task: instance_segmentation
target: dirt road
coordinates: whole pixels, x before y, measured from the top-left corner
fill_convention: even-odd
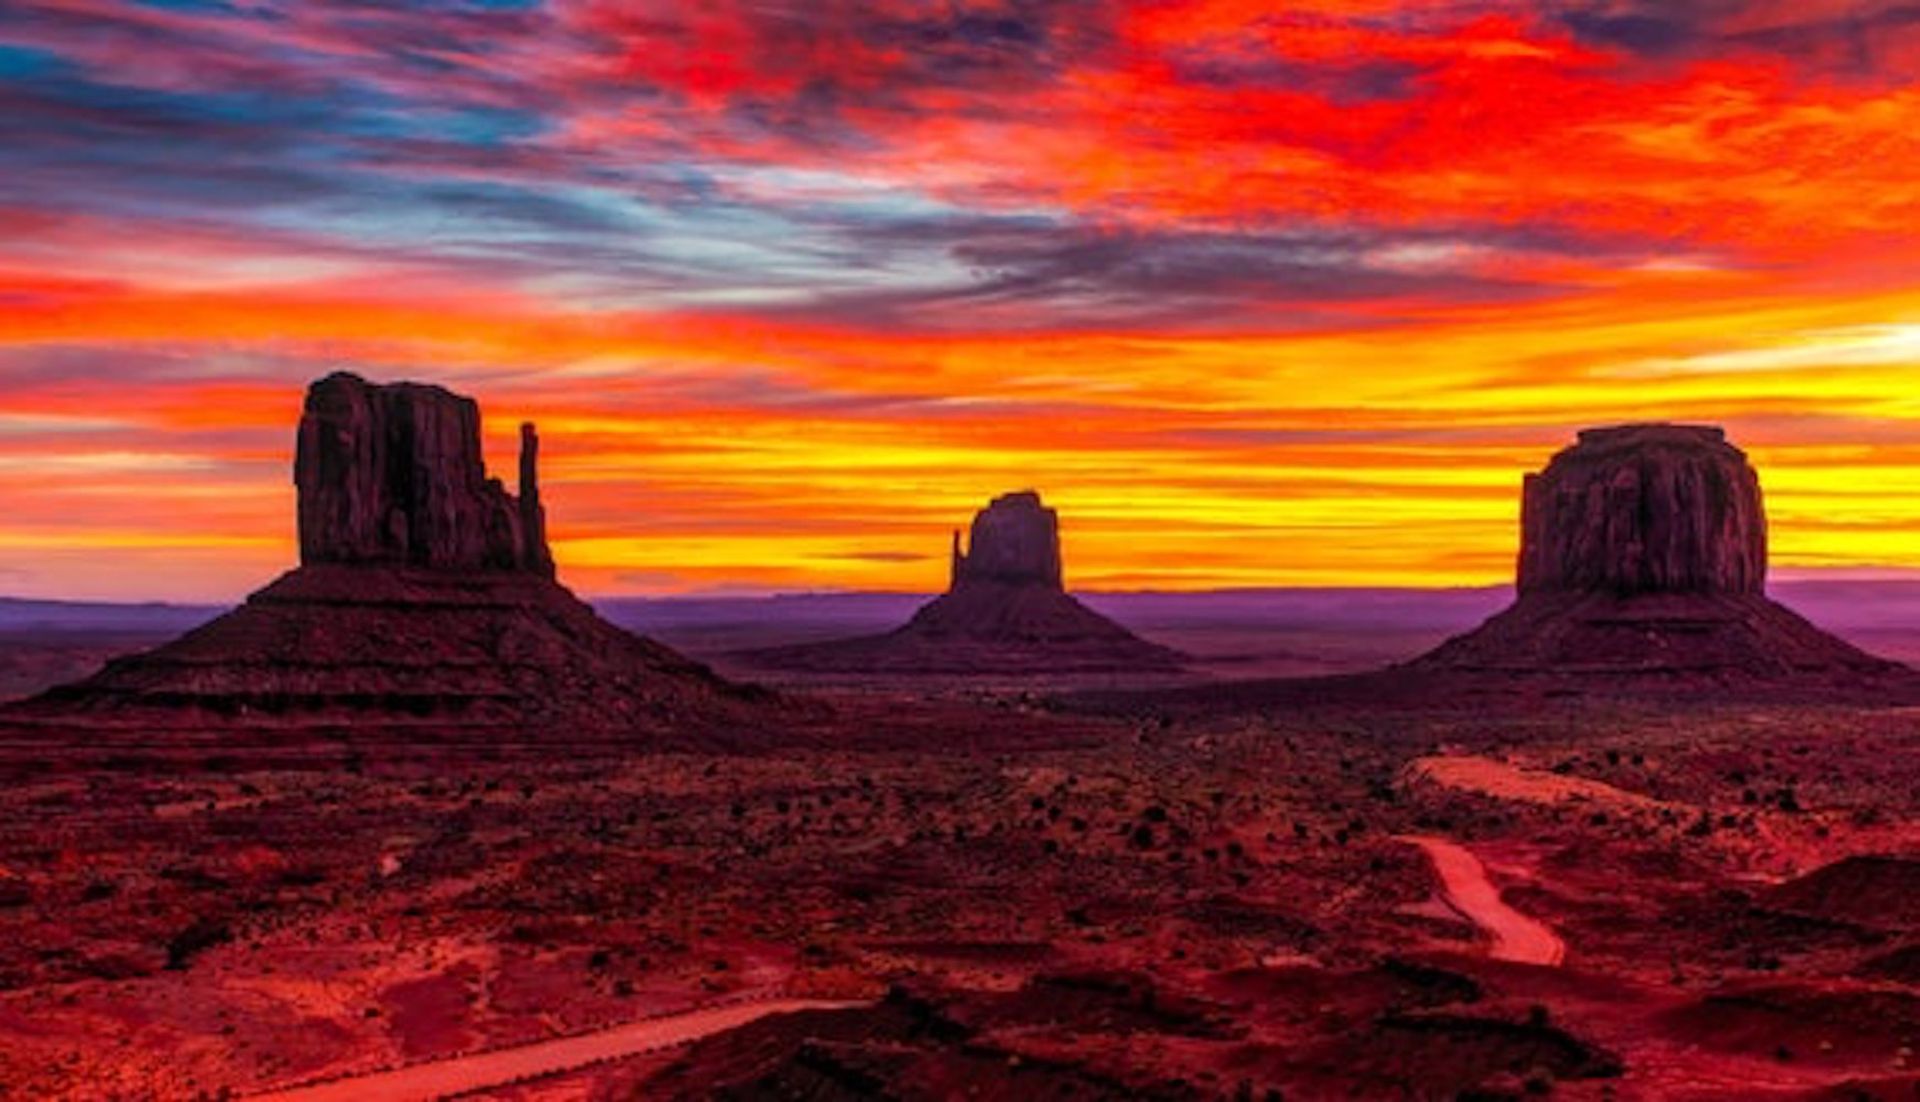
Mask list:
[[[253,1096],[259,1102],[363,1102],[372,1098],[387,1102],[426,1102],[537,1077],[569,1071],[606,1060],[637,1055],[690,1042],[739,1027],[768,1016],[817,1009],[843,1009],[867,1004],[855,1002],[786,999],[722,1006],[625,1024],[589,1034],[537,1043]]]
[[[1551,928],[1507,905],[1496,887],[1488,880],[1484,866],[1470,851],[1451,841],[1429,837],[1408,837],[1404,840],[1424,849],[1442,881],[1444,897],[1450,906],[1468,920],[1488,932],[1494,940],[1489,954],[1495,959],[1546,966],[1558,966],[1564,961],[1566,945]]]

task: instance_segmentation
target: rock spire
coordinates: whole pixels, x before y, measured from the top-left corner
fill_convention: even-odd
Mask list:
[[[335,373],[311,385],[299,425],[295,469],[302,564],[397,566],[452,572],[502,571],[554,574],[537,484],[538,437],[530,424],[521,428],[520,493],[518,499],[484,471],[478,403],[437,386],[409,383],[375,385],[353,374]]]

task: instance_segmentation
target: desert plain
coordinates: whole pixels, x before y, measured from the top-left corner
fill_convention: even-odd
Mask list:
[[[615,1056],[518,1084],[473,1082],[477,1097],[525,1099],[676,1097],[1230,1097],[1911,1098],[1920,1021],[1920,885],[1910,855],[1920,843],[1920,710],[1758,701],[1422,700],[1272,710],[1117,708],[1100,691],[888,682],[809,690],[828,707],[767,720],[765,749],[739,753],[554,753],[543,744],[435,748],[321,735],[261,752],[218,745],[100,747],[53,763],[28,739],[8,743],[0,841],[0,1079],[12,1097],[235,1097],[499,1052],[719,1005],[812,1000],[841,1005],[763,1018],[682,1046]],[[1548,953],[1464,900],[1421,839],[1437,839],[1559,948]],[[679,632],[736,642],[770,616],[743,601]],[[1389,646],[1358,612],[1350,633],[1327,627],[1326,647]],[[1262,651],[1263,639],[1243,626],[1227,649],[1236,663]],[[1298,628],[1263,640],[1270,661],[1298,649]],[[648,604],[628,616],[691,619],[693,610]],[[765,630],[782,641],[810,630],[792,614]],[[1166,636],[1174,644],[1222,640],[1223,629]],[[1428,602],[1442,620],[1459,595]]]

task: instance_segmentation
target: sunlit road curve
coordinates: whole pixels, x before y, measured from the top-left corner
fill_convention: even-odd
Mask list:
[[[637,1055],[699,1040],[770,1016],[808,1010],[851,1008],[867,1004],[842,1001],[786,999],[732,1004],[625,1024],[587,1034],[514,1047],[252,1096],[258,1102],[363,1102],[372,1098],[387,1102],[426,1102],[589,1066],[598,1062]]]
[[[1488,880],[1483,863],[1464,847],[1447,840],[1428,837],[1408,837],[1404,840],[1422,848],[1433,864],[1441,880],[1446,901],[1459,914],[1492,935],[1490,954],[1494,959],[1546,966],[1558,966],[1564,962],[1566,944],[1551,928],[1507,905],[1498,889]]]

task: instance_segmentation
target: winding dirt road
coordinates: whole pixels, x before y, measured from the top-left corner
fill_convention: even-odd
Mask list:
[[[1483,863],[1467,849],[1452,841],[1430,837],[1404,837],[1403,840],[1420,847],[1432,862],[1442,882],[1445,901],[1464,918],[1488,932],[1493,941],[1489,954],[1493,959],[1545,966],[1559,966],[1564,962],[1566,943],[1548,926],[1506,905],[1498,889],[1488,880]]]
[[[603,1061],[637,1055],[691,1042],[771,1016],[807,1010],[853,1008],[867,1003],[840,1001],[789,999],[734,1004],[624,1024],[589,1034],[497,1050],[253,1096],[256,1102],[426,1102],[581,1068]]]

